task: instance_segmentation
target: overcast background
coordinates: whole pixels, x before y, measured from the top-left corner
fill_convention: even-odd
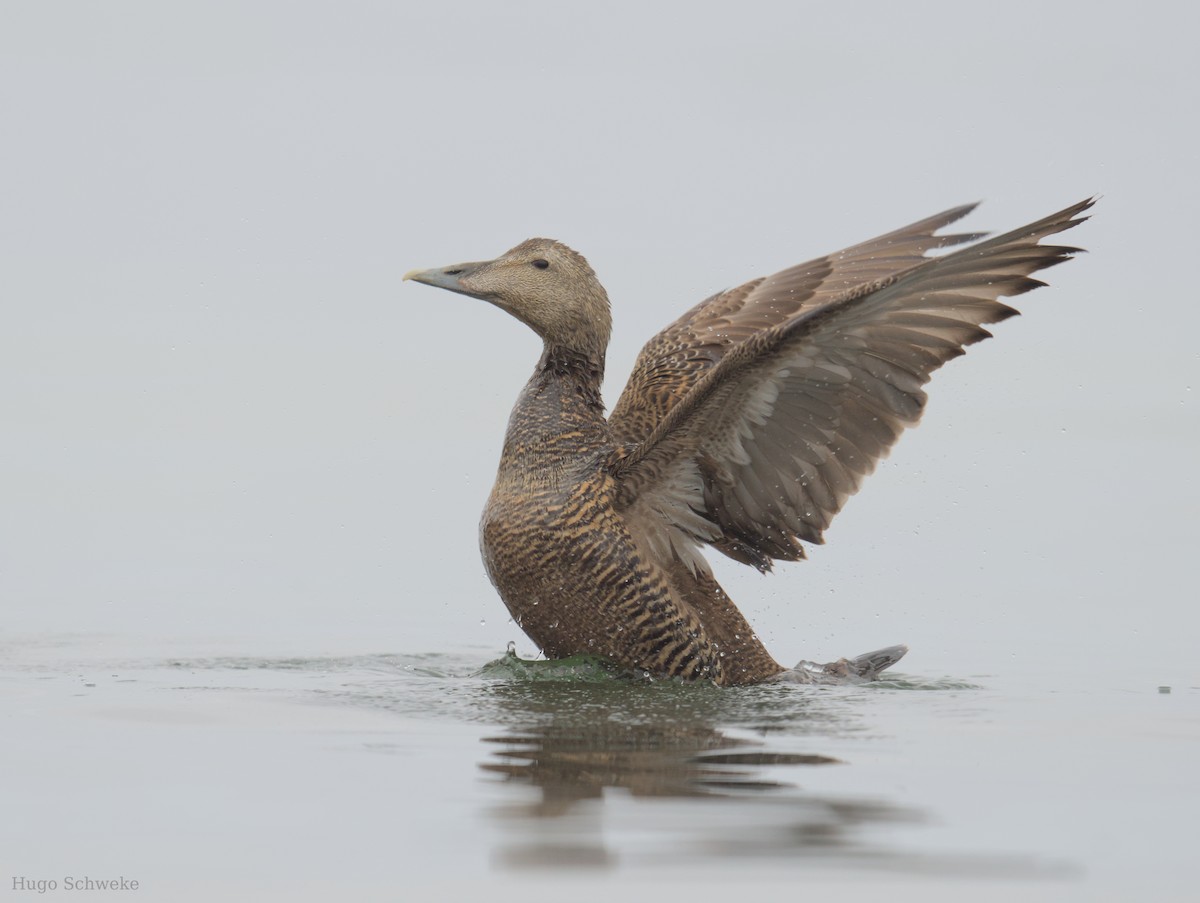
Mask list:
[[[494,256],[532,234],[557,237],[585,253],[610,291],[616,322],[605,395],[611,407],[642,343],[687,307],[716,290],[870,237],[958,203],[986,200],[966,228],[1006,230],[1098,193],[1094,219],[1068,234],[1092,253],[1046,273],[1050,286],[1019,300],[1025,314],[933,378],[929,411],[832,527],[827,546],[770,577],[720,564],[722,580],[780,659],[832,657],[905,640],[910,672],[1002,671],[1048,655],[1106,667],[1131,663],[1194,678],[1198,486],[1196,224],[1199,87],[1195,10],[1180,4],[1002,4],[134,3],[5,3],[0,40],[0,626],[7,638],[101,633],[165,644],[196,639],[307,653],[478,650],[481,662],[522,637],[484,577],[475,528],[493,476],[508,411],[540,350],[527,328],[482,303],[399,281],[405,270]]]

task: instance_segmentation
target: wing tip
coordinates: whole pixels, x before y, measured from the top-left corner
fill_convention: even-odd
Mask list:
[[[1074,204],[1053,215],[1048,219],[1053,219],[1061,217],[1066,221],[1060,232],[1074,227],[1089,220],[1091,215],[1083,216],[1082,214],[1092,209],[1099,200],[1101,196],[1097,194]],[[1074,253],[1081,253],[1083,249],[1062,249]]]

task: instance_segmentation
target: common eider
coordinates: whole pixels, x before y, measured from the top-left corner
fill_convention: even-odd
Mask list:
[[[804,559],[804,543],[822,543],[825,529],[905,429],[918,423],[927,399],[923,387],[933,371],[991,333],[983,327],[1018,313],[1002,301],[1044,285],[1031,274],[1068,259],[1080,249],[1038,243],[1083,221],[1091,199],[999,237],[935,233],[967,214],[975,205],[958,207],[856,246],[713,295],[670,324],[643,347],[624,392],[607,419],[600,393],[611,324],[608,295],[583,256],[553,239],[530,238],[495,259],[408,273],[404,278],[488,301],[530,326],[544,340],[543,354],[511,413],[495,484],[481,520],[481,547],[488,574],[518,625],[551,659],[589,652],[640,672],[734,686],[781,678],[805,681],[872,678],[906,652],[902,645],[833,664],[785,667],[775,660],[714,577],[701,551],[706,545],[764,572],[776,561]],[[929,257],[926,252],[966,244],[953,252]]]

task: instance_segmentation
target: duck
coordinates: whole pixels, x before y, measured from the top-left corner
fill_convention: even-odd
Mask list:
[[[906,429],[918,424],[928,400],[924,387],[934,371],[992,333],[985,328],[1019,313],[1004,302],[1046,284],[1032,274],[1080,254],[1081,249],[1041,241],[1085,222],[1094,197],[1002,235],[941,232],[977,206],[956,207],[851,247],[718,292],[685,312],[645,343],[619,400],[608,415],[600,393],[613,320],[608,295],[586,258],[558,240],[531,237],[494,259],[407,272],[403,279],[489,302],[530,327],[542,339],[543,350],[509,417],[494,485],[480,520],[480,548],[487,573],[514,621],[549,659],[591,654],[641,675],[733,687],[787,680],[806,683],[872,680],[906,654],[903,644],[824,664],[804,661],[790,668],[778,662],[716,579],[704,552],[711,549],[762,572],[805,557],[805,544],[821,544],[833,519]]]

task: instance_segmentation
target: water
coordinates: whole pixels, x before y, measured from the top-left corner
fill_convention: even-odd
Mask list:
[[[124,877],[139,880],[141,899],[413,899],[412,893],[480,893],[511,900],[544,885],[584,900],[669,886],[885,894],[892,899],[990,898],[1018,893],[1038,899],[1190,899],[1196,750],[1200,732],[1200,689],[1111,672],[1084,675],[1049,662],[1044,674],[896,675],[887,681],[851,687],[767,686],[730,690],[619,678],[597,662],[531,663],[490,650],[334,657],[259,656],[194,644],[165,655],[111,638],[62,637],[9,643],[3,650],[4,743],[0,755],[6,812],[0,844],[11,878]]]

